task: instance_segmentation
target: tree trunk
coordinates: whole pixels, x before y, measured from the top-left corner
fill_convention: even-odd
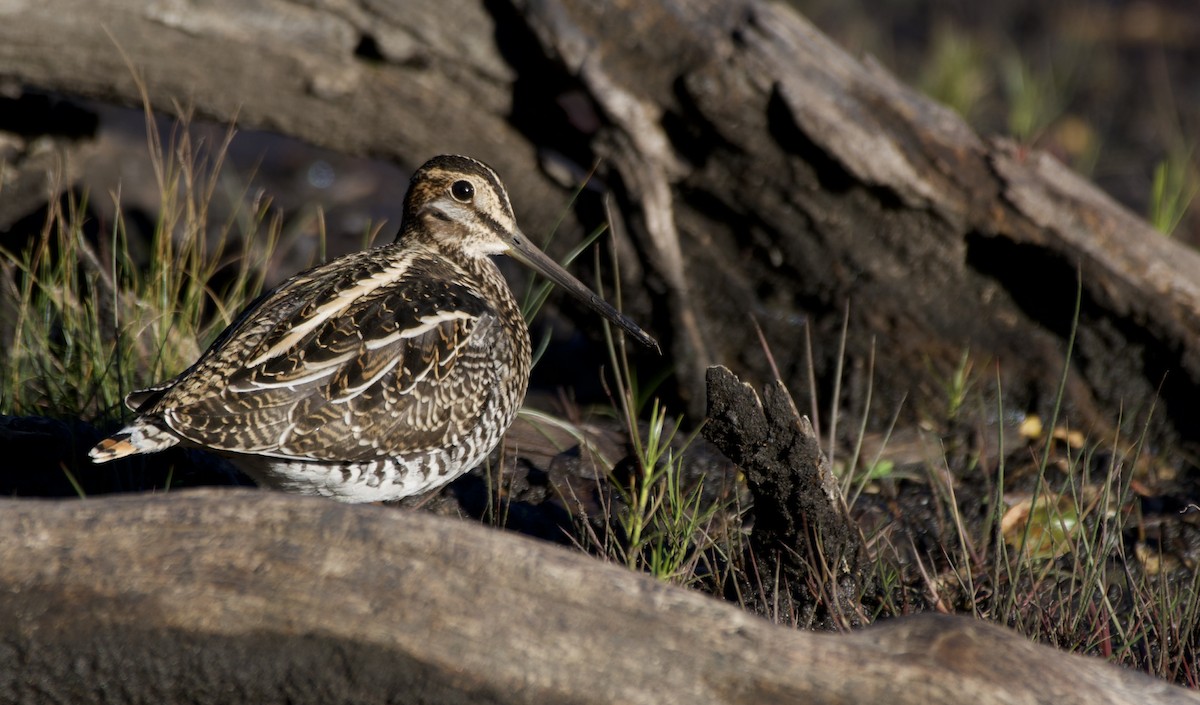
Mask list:
[[[548,544],[428,514],[249,490],[202,490],[179,493],[58,501],[0,500],[0,687],[2,702],[244,703],[373,702],[570,703],[922,703],[1198,703],[1197,694],[1090,658],[1059,653],[999,628],[966,619],[922,616],[843,636],[777,628],[732,606]]]

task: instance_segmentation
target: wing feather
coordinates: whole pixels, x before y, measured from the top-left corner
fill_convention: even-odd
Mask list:
[[[171,388],[161,392],[153,407],[177,433],[194,442],[217,449],[307,460],[362,460],[445,447],[473,425],[488,395],[500,380],[481,373],[478,367],[494,366],[494,347],[501,340],[497,311],[461,272],[440,258],[414,256],[410,250],[389,259],[354,255],[336,262],[337,272],[313,270],[290,281],[236,321],[237,334],[226,334]]]

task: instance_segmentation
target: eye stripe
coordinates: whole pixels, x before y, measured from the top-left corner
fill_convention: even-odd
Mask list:
[[[452,167],[462,172],[479,174],[487,183],[490,188],[498,197],[507,215],[513,216],[514,212],[506,190],[495,171],[485,164],[472,158],[457,155],[446,159],[457,163]]]

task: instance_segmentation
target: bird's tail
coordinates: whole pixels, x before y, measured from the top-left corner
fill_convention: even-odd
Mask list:
[[[103,440],[90,450],[89,455],[94,463],[103,463],[131,455],[157,452],[178,444],[181,439],[172,433],[156,425],[139,419],[110,437]]]

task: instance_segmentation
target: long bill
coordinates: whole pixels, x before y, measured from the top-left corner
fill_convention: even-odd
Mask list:
[[[618,311],[541,251],[530,243],[522,232],[517,231],[507,238],[511,247],[508,254],[561,287],[582,301],[589,307],[623,329],[642,344],[661,352],[658,342],[630,319]]]

